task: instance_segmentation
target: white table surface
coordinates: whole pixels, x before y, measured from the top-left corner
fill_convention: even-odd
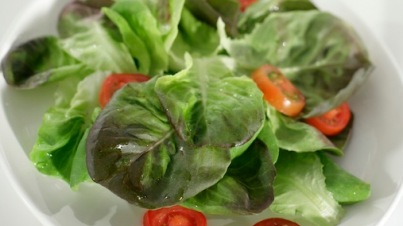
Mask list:
[[[347,3],[353,12],[355,12],[365,25],[371,29],[378,39],[382,41],[396,60],[401,70],[403,70],[403,0],[338,0]],[[20,197],[13,189],[6,176],[5,172],[0,167],[0,226],[39,226],[41,225],[34,215],[29,211],[24,202]],[[19,15],[14,12],[18,12],[28,0],[0,0],[0,39],[2,38],[3,32],[8,25]],[[395,211],[394,211],[385,225],[390,226],[403,226],[403,198],[399,203]]]

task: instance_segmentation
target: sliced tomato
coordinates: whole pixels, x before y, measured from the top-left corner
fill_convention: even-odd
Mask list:
[[[241,5],[241,10],[242,12],[246,10],[249,6],[257,1],[258,0],[239,0],[239,1]]]
[[[351,112],[349,107],[347,103],[344,103],[338,107],[335,108],[324,114],[317,117],[309,118],[305,120],[306,122],[314,127],[320,131],[324,134],[330,136],[336,135],[342,131],[347,125],[349,122],[351,118]]]
[[[108,103],[110,99],[116,91],[123,87],[126,84],[132,82],[143,82],[147,81],[151,78],[150,77],[145,75],[139,74],[111,74],[111,75],[107,77],[103,83],[99,96],[99,101],[102,108]]]
[[[288,220],[280,218],[271,218],[259,222],[254,225],[255,226],[299,226],[298,224]]]
[[[301,112],[305,105],[305,99],[301,92],[279,71],[276,67],[268,65],[264,65],[252,73],[251,77],[263,93],[265,98],[271,105],[284,114],[292,117],[296,116]]]
[[[143,218],[143,226],[206,226],[207,222],[206,217],[202,213],[189,209],[179,206],[174,206],[167,208],[163,208],[156,210],[150,210],[146,212]]]

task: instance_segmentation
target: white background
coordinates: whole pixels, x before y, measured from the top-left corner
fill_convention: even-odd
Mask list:
[[[403,71],[403,0],[339,0],[347,5],[362,21],[367,27],[371,29],[373,33],[388,49],[402,71]],[[29,211],[24,202],[13,189],[8,180],[4,171],[0,169],[0,226],[39,226],[41,225],[34,215]],[[4,30],[19,16],[18,13],[29,0],[16,0],[10,1],[4,0],[0,0],[0,40],[4,34]],[[403,200],[400,200],[399,204],[385,225],[390,226],[399,226],[403,225]],[[316,0],[319,2],[322,0]]]

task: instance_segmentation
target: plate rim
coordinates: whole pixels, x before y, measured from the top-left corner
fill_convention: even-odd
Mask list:
[[[41,212],[34,200],[29,196],[25,188],[23,187],[19,178],[13,170],[11,165],[6,155],[4,143],[5,137],[0,136],[0,168],[5,174],[8,181],[24,204],[40,223],[51,226],[53,225],[52,217]],[[46,2],[58,0],[38,0],[34,1],[25,1],[29,2],[21,11],[24,16],[19,17],[18,19],[8,25],[4,33],[6,34],[0,40],[0,59],[3,59],[7,51],[13,46],[12,44],[18,36],[17,35],[21,30],[22,25],[32,16],[32,11],[39,7],[38,1]],[[378,35],[374,35],[373,30],[369,28],[361,18],[357,18],[362,24],[367,33],[373,36],[372,38],[380,47],[387,57],[393,67],[398,73],[398,77],[403,81],[403,70],[383,40]],[[398,190],[390,206],[388,207],[383,215],[376,224],[378,226],[384,225],[390,217],[399,202],[403,197],[403,181],[398,182]],[[25,153],[17,139],[17,135],[13,132],[7,136],[12,139],[11,143],[19,144],[18,152]],[[13,131],[8,120],[5,120],[5,128],[0,128],[0,134],[6,131]],[[4,109],[4,105],[0,105],[0,118],[4,118],[7,119]],[[1,78],[0,85],[0,91],[3,91],[5,86],[7,86],[5,81]],[[341,4],[346,8],[347,8],[344,2],[339,2],[336,4]],[[40,174],[37,170],[34,174]],[[0,97],[2,97],[2,92],[0,92]],[[350,9],[348,13],[352,13]],[[32,169],[36,169],[33,166]],[[30,161],[28,162],[32,165]]]

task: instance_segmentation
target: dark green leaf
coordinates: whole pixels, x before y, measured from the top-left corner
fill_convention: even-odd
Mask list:
[[[192,147],[178,138],[170,125],[154,91],[155,79],[149,82],[140,84],[136,83],[131,83],[116,93],[110,102],[104,109],[94,125],[87,140],[87,164],[90,175],[94,181],[103,185],[122,198],[133,204],[148,208],[158,208],[177,204],[186,199],[194,196],[218,182],[224,175],[231,161],[229,149],[216,148],[207,146],[198,148]]]
[[[83,77],[92,72],[85,65],[79,62],[66,53],[59,45],[57,37],[44,37],[42,38],[34,39],[15,48],[10,51],[3,60],[1,66],[6,82],[10,85],[25,89],[30,89],[44,84],[62,80],[70,76]]]
[[[226,25],[226,30],[228,34],[234,37],[238,35],[237,25],[238,21],[238,17],[240,12],[240,5],[239,1],[235,0],[211,0],[207,1],[203,0],[186,0],[186,7],[200,20],[205,22],[209,24],[213,27],[216,27],[218,18],[221,18]]]
[[[257,138],[260,134],[267,123],[264,123],[258,131],[249,141],[242,145],[234,147],[230,149],[231,156],[231,160],[232,160],[238,157],[244,153],[252,144]]]
[[[270,153],[267,146],[261,141],[257,139],[253,143],[242,155],[233,160],[224,178],[215,185],[211,187],[194,197],[186,200],[182,205],[205,213],[220,214],[254,214],[259,213],[268,208],[274,198],[273,185],[275,174],[275,169],[270,157]]]
[[[97,8],[108,7],[109,7],[115,2],[112,0],[83,0],[84,3],[89,6]]]

